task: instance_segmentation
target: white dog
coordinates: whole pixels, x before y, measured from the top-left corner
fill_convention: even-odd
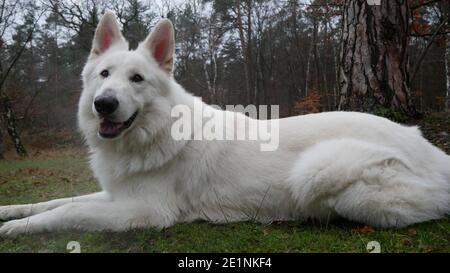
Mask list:
[[[166,227],[182,222],[205,220],[217,223],[252,220],[264,222],[313,218],[325,221],[341,217],[379,227],[398,227],[444,217],[450,213],[450,157],[424,139],[418,129],[401,126],[386,119],[363,113],[335,112],[293,117],[279,120],[279,148],[268,153],[260,151],[260,141],[175,140],[170,133],[174,121],[170,111],[179,104],[192,108],[200,102],[209,112],[222,112],[206,105],[179,86],[172,77],[174,46],[174,32],[171,21],[162,19],[136,50],[130,52],[113,14],[107,11],[97,28],[91,53],[83,72],[84,89],[79,104],[79,125],[90,148],[92,169],[103,190],[99,193],[26,205],[0,206],[0,220],[9,220],[0,229],[0,235],[4,236],[28,233],[68,230],[102,230],[123,231],[131,228]],[[249,117],[237,113],[238,120],[248,121]],[[234,123],[225,123],[226,127],[234,127]]]

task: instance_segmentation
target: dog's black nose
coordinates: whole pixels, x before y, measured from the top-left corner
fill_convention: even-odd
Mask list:
[[[103,115],[108,115],[113,113],[118,107],[119,103],[117,99],[113,96],[98,96],[94,101],[95,108],[97,112]]]

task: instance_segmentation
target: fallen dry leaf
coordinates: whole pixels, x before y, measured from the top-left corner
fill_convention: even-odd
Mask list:
[[[410,229],[408,229],[408,235],[412,237],[417,235],[417,230],[412,228]]]
[[[366,226],[354,228],[351,230],[352,235],[353,234],[370,234],[375,232],[375,229],[373,227],[369,226],[366,225]]]

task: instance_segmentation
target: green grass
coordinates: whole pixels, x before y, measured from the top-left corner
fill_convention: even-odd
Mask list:
[[[154,229],[138,230],[122,233],[99,232],[85,233],[73,232],[54,234],[42,234],[21,236],[14,239],[0,238],[0,252],[66,252],[67,242],[76,241],[80,243],[82,252],[366,252],[367,242],[376,241],[380,243],[382,252],[450,252],[450,218],[438,221],[420,224],[403,229],[362,229],[360,224],[343,221],[328,224],[291,222],[265,225],[250,222],[221,225],[215,225],[203,222],[188,224],[182,224],[160,231]],[[0,205],[14,204],[44,201],[53,198],[72,196],[96,191],[98,188],[83,156],[76,155],[43,160],[0,161]]]

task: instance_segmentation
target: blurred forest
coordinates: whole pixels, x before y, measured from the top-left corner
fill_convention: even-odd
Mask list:
[[[340,110],[357,110],[389,115],[399,110],[408,117],[418,113],[449,111],[450,83],[450,8],[449,0],[381,0],[385,6],[394,5],[380,11],[380,22],[397,18],[404,23],[397,31],[394,25],[384,24],[381,31],[357,28],[359,19],[370,25],[378,15],[366,0],[190,0],[184,1],[154,0],[109,0],[42,0],[38,1],[16,0],[0,0],[0,158],[8,146],[15,145],[18,154],[27,154],[21,142],[21,135],[47,135],[41,142],[51,142],[50,136],[61,134],[74,135],[78,99],[81,91],[81,71],[89,53],[96,25],[106,9],[114,10],[132,49],[144,38],[161,17],[171,18],[176,30],[176,58],[175,79],[188,90],[207,102],[219,105],[251,104],[280,105],[280,117],[314,112]],[[380,98],[377,91],[389,89],[390,80],[383,81],[380,77],[390,78],[391,67],[398,69],[404,94],[390,99]],[[356,106],[349,97],[372,94],[378,101],[369,105]],[[387,29],[393,29],[391,36],[376,36],[369,33],[385,33]],[[366,35],[369,55],[364,50],[365,41],[359,35]],[[378,69],[379,63],[388,64],[387,69]],[[389,66],[393,56],[400,62]],[[387,57],[374,60],[375,53]],[[400,106],[403,97],[408,107]],[[404,47],[394,51],[396,44]],[[394,87],[398,78],[392,77]],[[380,53],[382,47],[387,50]]]

